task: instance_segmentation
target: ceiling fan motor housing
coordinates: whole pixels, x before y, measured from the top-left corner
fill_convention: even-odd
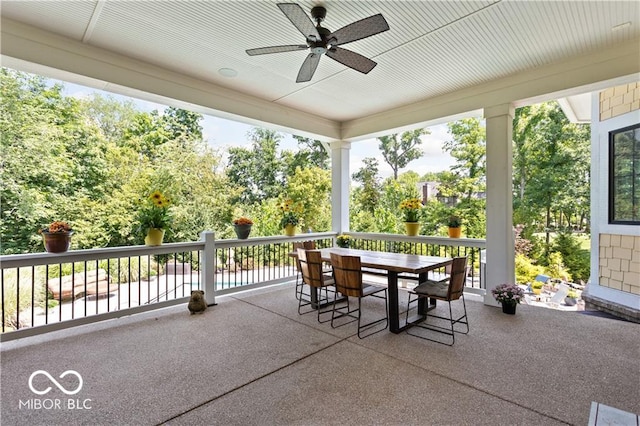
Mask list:
[[[308,40],[308,43],[312,52],[316,54],[323,54],[330,48],[328,47],[329,41],[328,39],[331,34],[331,31],[323,27],[317,26],[316,28],[321,38],[320,40]]]
[[[325,19],[326,15],[326,10],[324,7],[320,6],[316,6],[311,9],[311,15],[318,25],[319,25],[319,23]]]

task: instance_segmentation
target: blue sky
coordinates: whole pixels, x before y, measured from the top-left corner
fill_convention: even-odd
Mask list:
[[[431,134],[423,137],[422,149],[424,153],[423,157],[410,163],[407,168],[400,170],[400,173],[412,170],[421,175],[427,172],[436,172],[446,170],[455,162],[450,156],[442,151],[442,143],[450,137],[446,125],[439,125],[428,128]],[[212,116],[204,115],[204,119],[201,123],[203,130],[203,137],[212,147],[219,150],[234,146],[246,146],[250,144],[247,134],[252,128],[252,126],[237,122]],[[384,179],[392,175],[392,170],[384,161],[378,147],[378,142],[373,139],[353,143],[351,148],[350,169],[352,173],[358,170],[363,165],[362,160],[367,157],[373,157],[378,159],[380,173]],[[133,101],[136,107],[140,110],[149,112],[153,110],[163,111],[167,106],[143,100],[127,97],[104,91],[57,80],[50,81],[64,84],[64,95],[81,98],[89,96],[93,93],[98,93],[104,96],[110,95],[117,99],[129,99]],[[282,149],[297,150],[297,144],[290,134],[283,133]]]

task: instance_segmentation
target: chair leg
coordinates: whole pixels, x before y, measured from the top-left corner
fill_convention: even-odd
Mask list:
[[[310,298],[310,294],[304,292],[304,288],[305,284],[303,280],[302,281],[301,273],[297,273],[299,274],[296,277],[296,289],[295,296],[296,294],[296,299],[300,300],[304,296]]]
[[[302,316],[301,308],[310,304],[310,302],[307,302],[303,301],[302,294],[303,288],[305,284],[303,281],[300,285],[300,293],[298,296],[298,291],[296,287],[296,295],[298,299],[299,303],[298,304],[298,314]],[[298,287],[298,283],[296,286]]]
[[[385,317],[368,323],[361,326],[361,298],[359,298],[358,303],[358,337],[361,339],[384,330],[388,327],[389,317],[388,310],[388,303],[387,290],[385,287],[384,291],[385,309]],[[379,329],[371,333],[364,335],[360,334],[362,330],[368,329],[382,322],[385,321],[385,327]],[[379,296],[373,295],[369,295],[378,298],[384,298]]]
[[[299,299],[298,310],[298,314],[302,315],[317,311],[317,319],[319,323],[324,323],[329,321],[331,319],[321,320],[321,314],[331,312],[328,309],[323,311],[320,307],[321,304],[329,304],[328,288],[324,286],[325,295],[323,299],[322,292],[323,288],[313,288],[309,285],[309,292],[314,291],[318,291],[318,297],[316,302],[318,306],[316,308],[312,308],[306,312],[302,312],[302,307],[312,305],[311,296],[310,296],[309,300],[305,300],[302,293]],[[301,285],[303,291],[305,285],[304,281]]]
[[[332,320],[330,318],[324,320],[321,320],[321,315],[327,313],[332,312],[332,310],[327,309],[323,311],[320,307],[319,305],[317,308],[317,321],[320,323],[325,323]],[[325,298],[319,297],[318,303],[321,304],[324,300],[328,305],[329,301],[328,288],[326,285],[324,288],[325,294]],[[321,296],[322,290],[320,287],[319,291],[319,295]],[[336,292],[334,290],[334,297]],[[334,299],[335,301],[335,296]]]
[[[341,301],[346,301],[346,306],[341,308],[336,308],[337,304],[341,302],[337,298],[338,292],[334,292],[334,299],[332,311],[331,323],[331,327],[335,328],[357,321],[357,317],[352,314],[357,310],[351,310],[350,305],[350,301],[348,296],[344,296],[344,300]],[[340,324],[334,324],[334,321],[343,317],[351,317],[353,320]],[[346,308],[346,312],[342,311]],[[335,315],[337,311],[338,315]]]
[[[456,319],[453,317],[453,313],[451,305],[451,301],[448,301],[449,317],[434,315],[427,312],[425,320],[425,323],[417,323],[412,326],[440,333],[448,336],[452,339],[450,343],[440,340],[431,338],[411,331],[411,328],[407,329],[407,334],[420,338],[451,346],[455,343],[455,333],[468,334],[469,328],[466,307],[466,303],[464,299],[464,295],[462,295],[464,314]],[[449,327],[442,327],[437,325],[425,324],[429,317],[449,321]],[[455,330],[455,323],[460,323],[466,325],[466,331]],[[417,299],[411,300],[411,294],[409,297],[409,305],[419,299],[419,295]],[[407,316],[408,321],[408,315],[409,307],[408,305]]]
[[[300,282],[300,275],[302,275],[298,272],[296,276],[296,280],[295,293],[296,299],[300,300],[302,291],[301,287],[302,285]]]
[[[464,314],[459,318],[455,321],[457,322],[465,325],[466,327],[466,331],[458,331],[458,333],[464,334],[468,334],[469,332],[469,327],[467,314],[466,305],[465,301],[464,294],[462,294],[461,297],[462,298]],[[464,320],[464,321],[461,320],[465,319]]]

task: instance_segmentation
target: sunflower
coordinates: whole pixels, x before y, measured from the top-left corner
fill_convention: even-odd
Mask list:
[[[139,200],[141,206],[138,212],[138,216],[137,220],[139,224],[138,228],[144,235],[150,228],[163,229],[168,229],[172,221],[169,208],[171,204],[170,199],[165,196],[161,191],[157,190],[149,195],[146,199]]]

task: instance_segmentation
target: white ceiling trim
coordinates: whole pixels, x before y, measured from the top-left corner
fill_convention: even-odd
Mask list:
[[[105,88],[108,83],[114,83],[112,87],[118,94],[129,95],[120,91],[119,87],[130,87],[149,94],[164,97],[172,106],[175,100],[205,108],[211,114],[249,123],[267,123],[292,133],[313,136],[325,141],[340,140],[339,123],[291,108],[263,100],[206,82],[192,78],[139,61],[84,44],[77,41],[6,19],[1,20],[1,47],[3,64],[10,66],[12,59],[43,65],[52,70],[60,70],[68,72],[67,76],[73,78],[73,75],[86,76],[104,83],[101,88]],[[61,78],[56,75],[48,75],[54,78]]]
[[[535,99],[539,102],[558,98],[557,94],[561,92],[565,95],[584,93],[584,87],[588,85],[593,90],[604,89],[610,87],[610,81],[621,77],[629,81],[640,81],[640,39],[613,48],[544,67],[452,93],[436,97],[381,113],[343,123],[341,133],[344,140],[356,140],[364,136],[403,129],[408,126],[423,127],[428,123],[438,119],[491,106],[512,103],[518,106],[526,105],[525,99]]]
[[[82,43],[87,43],[90,39],[92,35],[99,18],[104,6],[104,0],[99,0],[96,4],[92,14],[89,22],[82,38]]]

